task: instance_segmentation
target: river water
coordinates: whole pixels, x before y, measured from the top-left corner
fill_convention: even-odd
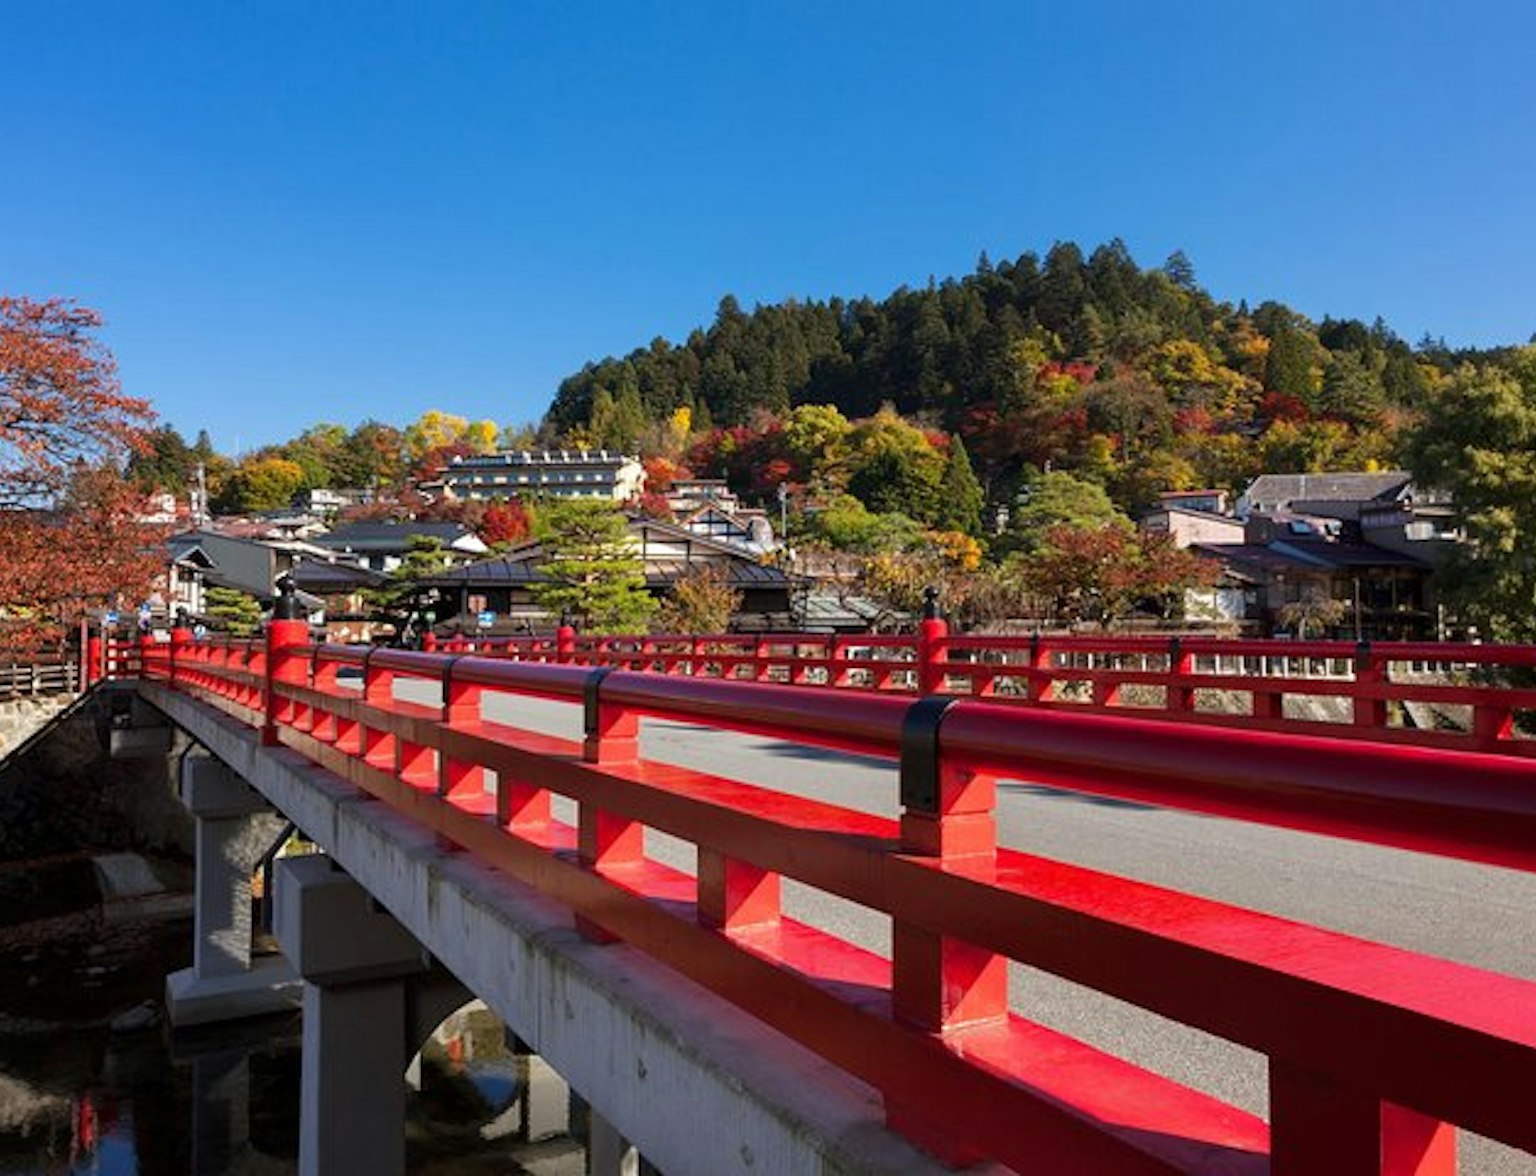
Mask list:
[[[300,1019],[294,1014],[218,1028],[170,1032],[160,1013],[164,975],[190,963],[192,927],[185,918],[111,926],[96,911],[47,926],[45,934],[0,939],[0,1176],[75,1174],[177,1176],[228,1173],[259,1176],[297,1171]],[[500,1024],[487,1010],[471,1008],[452,1017],[424,1051],[419,1088],[408,1095],[407,1170],[449,1176],[489,1172],[573,1176],[584,1171],[584,1151],[568,1135],[565,1091],[540,1062],[510,1051]]]

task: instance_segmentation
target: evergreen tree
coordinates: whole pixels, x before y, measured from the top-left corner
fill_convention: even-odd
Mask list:
[[[1266,389],[1293,397],[1304,403],[1310,403],[1313,396],[1313,386],[1311,370],[1312,350],[1306,339],[1299,331],[1287,326],[1279,329],[1272,335],[1265,368],[1264,381]]]
[[[641,632],[657,607],[654,598],[647,592],[643,565],[628,531],[627,516],[609,501],[589,499],[555,501],[540,509],[535,519],[535,533],[546,555],[539,572],[546,578],[532,587],[535,601],[551,615],[574,615],[590,633]]]
[[[1332,354],[1325,365],[1322,387],[1318,397],[1318,408],[1326,415],[1361,425],[1368,425],[1377,422],[1386,406],[1385,394],[1378,376],[1364,363],[1359,355],[1349,350]]]
[[[1035,309],[1040,323],[1047,329],[1065,337],[1071,336],[1084,307],[1087,290],[1081,251],[1074,243],[1060,241],[1049,251],[1041,277],[1038,303]]]
[[[600,446],[606,447],[610,436],[615,430],[616,408],[614,398],[607,388],[599,387],[593,395],[588,418],[588,431],[592,439]]]
[[[637,447],[639,438],[647,427],[647,418],[636,383],[631,379],[623,383],[615,400],[611,427],[607,436],[599,442],[603,447],[623,453],[633,453]]]
[[[940,497],[935,523],[941,529],[960,531],[975,537],[981,534],[984,497],[981,485],[974,473],[964,444],[959,436],[951,436],[949,448],[939,486]]]
[[[237,589],[219,586],[211,586],[206,590],[204,613],[218,631],[237,637],[247,637],[259,632],[261,621],[261,607],[255,598]]]
[[[1164,263],[1163,271],[1172,283],[1182,289],[1191,291],[1196,289],[1196,284],[1194,268],[1186,254],[1181,250],[1175,250]]]
[[[147,447],[134,453],[129,460],[126,473],[135,486],[147,492],[160,490],[179,495],[185,490],[192,476],[197,457],[176,429],[167,425],[149,432],[146,437]]]
[[[411,535],[408,541],[408,549],[400,564],[385,583],[364,593],[366,601],[381,617],[393,623],[401,633],[410,629],[425,600],[432,594],[419,582],[444,570],[450,565],[449,555],[441,539],[428,535]]]

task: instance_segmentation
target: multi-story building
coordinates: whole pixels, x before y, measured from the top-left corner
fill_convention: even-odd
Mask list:
[[[465,499],[486,499],[519,496],[606,498],[620,503],[639,496],[645,475],[639,458],[603,450],[526,450],[457,458],[441,470],[437,483],[445,497]]]

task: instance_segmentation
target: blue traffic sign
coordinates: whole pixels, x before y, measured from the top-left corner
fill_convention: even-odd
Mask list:
[[[494,624],[496,617],[496,612],[488,610],[478,613],[478,625],[482,628],[489,628]]]

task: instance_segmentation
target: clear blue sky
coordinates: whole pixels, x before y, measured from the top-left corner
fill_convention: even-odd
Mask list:
[[[1182,247],[1218,298],[1281,299],[1311,317],[1382,317],[1410,341],[1428,331],[1461,345],[1525,342],[1536,328],[1536,4],[1387,3],[653,3],[102,3],[60,1],[9,6],[1,31],[0,292],[74,298],[104,312],[125,385],[189,436],[204,426],[225,451],[288,437],[315,420],[407,422],[429,407],[508,423],[539,418],[561,378],[587,361],[707,324],[727,291],[747,305],[784,298],[871,294],[970,270],[983,249],[996,260],[1072,238],[1087,248],[1118,235],[1144,265]]]

